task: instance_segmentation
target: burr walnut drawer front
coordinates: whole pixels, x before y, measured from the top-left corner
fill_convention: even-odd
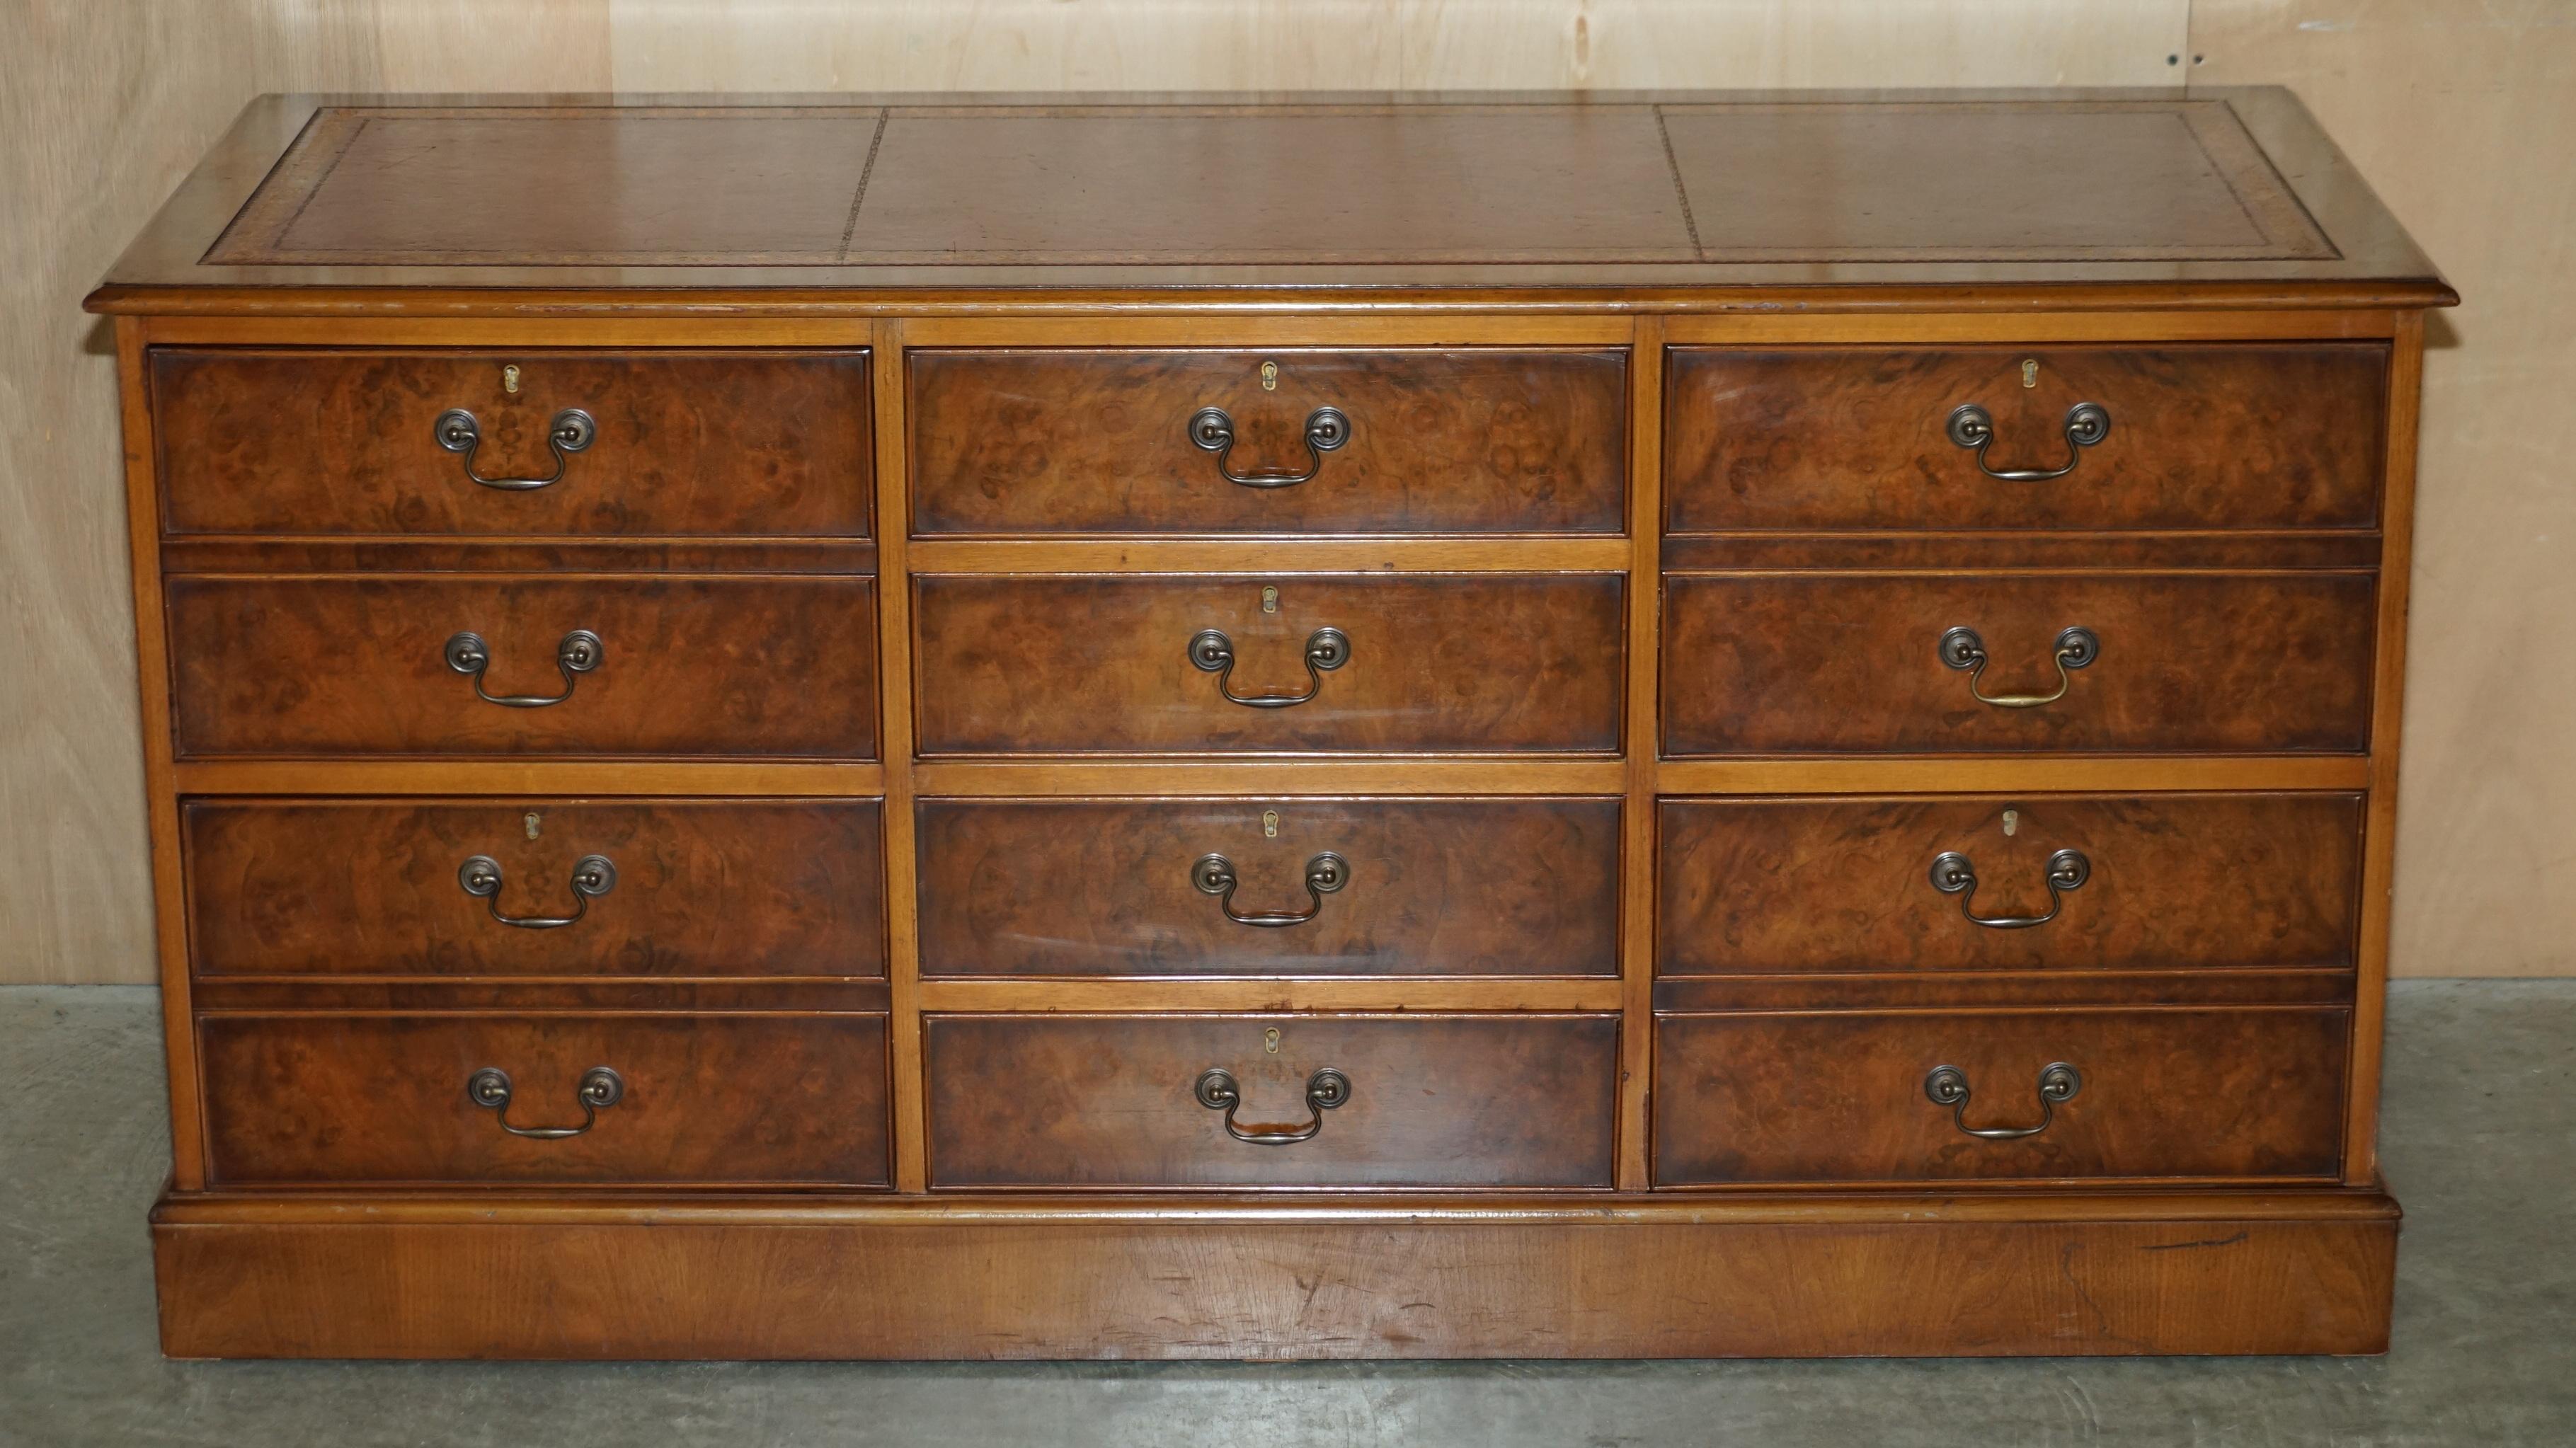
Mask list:
[[[1329,575],[917,576],[916,705],[923,753],[1434,751],[1483,752],[1607,752],[1617,748],[1622,689],[1622,579],[1618,574]]]
[[[540,754],[870,758],[876,753],[874,581],[862,577],[441,575],[174,577],[166,585],[178,752],[183,756]]]
[[[192,961],[200,976],[392,975],[414,977],[533,977],[879,976],[884,974],[880,805],[876,800],[198,799],[182,806]]]
[[[1982,1012],[1900,1011],[1671,1015],[1657,1019],[1653,1142],[1659,1185],[1842,1183],[2109,1178],[2330,1178],[2339,1170],[2349,1019],[2344,1008],[2277,1007],[2216,1009],[2062,1009]]]
[[[914,527],[923,535],[1228,533],[1618,533],[1624,525],[1625,352],[1486,348],[1370,351],[1294,348],[1277,350],[934,350],[909,353]]]
[[[2176,967],[2349,968],[2355,959],[2363,798],[2350,792],[1862,798],[1668,799],[1660,805],[1658,972],[1666,976],[1950,970],[2154,970]]]
[[[2158,347],[1673,349],[1666,369],[1666,523],[1677,534],[1779,529],[2039,529],[2368,528],[2377,525],[2388,351],[2384,344],[2302,343]]]
[[[2376,588],[2370,572],[2023,573],[1708,573],[1666,577],[1663,739],[1668,755],[2019,751],[2356,752],[2368,745]]]
[[[872,461],[868,359],[864,352],[289,351],[158,349],[149,355],[166,527],[173,534],[640,536],[856,537],[869,532]]]
[[[1347,975],[1600,976],[1616,974],[1621,802],[1601,798],[1175,799],[929,799],[918,805],[919,937],[923,972],[935,975],[1100,976]]]
[[[931,1184],[946,1187],[1606,1187],[1611,1183],[1617,1025],[1615,1016],[931,1016],[926,1025]]]
[[[882,1186],[888,1182],[887,1026],[882,1014],[554,1014],[531,1016],[438,1013],[413,1015],[204,1015],[198,1019],[210,1175],[218,1184],[458,1183]]]

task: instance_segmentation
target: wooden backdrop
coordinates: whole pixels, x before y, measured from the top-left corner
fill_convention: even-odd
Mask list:
[[[2576,974],[2576,445],[2576,164],[2576,3],[2565,0],[1637,0],[194,0],[0,0],[0,599],[0,981],[147,981],[153,973],[112,377],[103,329],[77,301],[248,96],[268,90],[1210,89],[2289,84],[2308,101],[2468,299],[2435,323],[2428,378],[2393,966],[2400,974]]]

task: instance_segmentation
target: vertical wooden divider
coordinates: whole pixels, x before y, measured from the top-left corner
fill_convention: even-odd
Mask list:
[[[877,542],[880,637],[880,749],[884,770],[883,834],[890,1018],[889,1029],[895,1187],[900,1193],[925,1191],[927,1178],[913,799],[914,746],[907,548],[909,532],[907,438],[905,426],[905,323],[898,319],[874,323],[870,360],[876,452],[876,502],[873,529]]]
[[[1626,634],[1627,696],[1623,723],[1626,781],[1622,818],[1620,952],[1622,1014],[1616,1183],[1622,1191],[1646,1190],[1650,1182],[1648,1131],[1652,1069],[1652,997],[1655,927],[1655,869],[1660,607],[1660,493],[1664,320],[1652,315],[1636,319],[1630,343],[1628,620]]]
[[[149,340],[145,319],[122,315],[115,321],[139,680],[140,713],[159,978],[167,1055],[173,1160],[172,1189],[198,1191],[206,1185],[205,1146],[194,1031],[183,861],[180,846],[160,547],[155,438],[144,356]]]
[[[2383,1045],[2398,776],[2418,443],[2424,316],[2419,310],[2396,314],[2388,378],[2388,407],[2372,726],[2369,747],[2369,794],[2365,815],[2361,916],[2357,940],[2353,1043],[2345,1119],[2344,1180],[2364,1186],[2377,1182],[2376,1133]]]

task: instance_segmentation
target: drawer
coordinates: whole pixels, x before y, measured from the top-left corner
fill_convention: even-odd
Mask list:
[[[2373,574],[2323,573],[1673,574],[1666,580],[1664,735],[1667,754],[2067,751],[2257,752],[2360,751],[2368,742],[2375,604]],[[1979,701],[2041,699],[2064,686],[2056,701],[2017,708]],[[2089,662],[2081,640],[2069,629],[2090,631]]]
[[[1290,350],[1018,350],[910,352],[914,529],[924,535],[1236,533],[1618,533],[1624,528],[1625,351],[1471,350]]]
[[[871,389],[865,352],[373,352],[155,349],[148,355],[167,531],[182,534],[857,537],[867,534],[872,486]],[[471,441],[441,428],[451,410],[472,416]]]
[[[445,1013],[414,1015],[206,1015],[198,1019],[210,1177],[220,1185],[381,1183],[690,1184],[881,1186],[888,1182],[887,1018],[873,1014],[548,1015],[540,1017]],[[472,1094],[487,1069],[506,1076],[506,1090]],[[514,1133],[574,1130],[556,1139]]]
[[[1611,1184],[1617,1024],[1613,1016],[931,1016],[926,1023],[931,1184],[946,1187],[1308,1186],[1313,1187],[1602,1187]],[[1264,1142],[1239,1138],[1266,1135],[1301,1139]]]
[[[2378,519],[2388,355],[2382,343],[2163,347],[1672,349],[1667,359],[1666,526],[1678,534],[1774,529],[2034,529],[2373,528]],[[1955,439],[1953,417],[1968,406],[1982,410],[1988,439],[1982,452]],[[2070,440],[2074,409],[2089,402],[2103,410],[2109,425],[2084,446]],[[2073,464],[2061,477],[1992,477],[1991,473],[2048,472]]]
[[[1658,973],[1665,975],[1972,970],[2158,970],[2179,967],[2350,968],[2358,919],[2362,800],[2356,793],[1668,800],[1660,806]]]
[[[858,577],[440,576],[172,577],[166,587],[178,746],[181,756],[496,754],[735,756],[865,759],[876,754],[874,581]],[[538,707],[509,707],[478,696],[557,701]],[[467,633],[483,641],[481,674],[472,665]]]
[[[711,536],[738,532],[769,539],[866,537],[874,451],[868,427],[868,353],[453,353],[449,350],[265,350],[152,348],[152,418],[160,445],[163,526],[171,533],[457,533],[472,536]],[[471,414],[471,441],[439,426],[451,411]]]
[[[594,976],[880,976],[884,973],[880,807],[874,800],[745,800],[379,799],[308,801],[194,799],[182,805],[191,957],[199,975]]]
[[[2349,1016],[2342,1008],[2178,1009],[2068,1009],[2003,1012],[1880,1011],[1662,1016],[1656,1026],[1654,1157],[1658,1184],[1843,1183],[2104,1178],[2330,1178],[2339,1171]],[[1970,1132],[2030,1133],[1989,1140]]]
[[[1350,751],[1609,752],[1619,744],[1623,642],[1620,574],[1550,574],[1178,576],[926,576],[916,578],[917,704],[923,753],[1240,752]]]
[[[1497,976],[1616,974],[1621,801],[1595,798],[1369,799],[923,800],[917,808],[921,969],[932,975],[1105,976],[1348,975]]]

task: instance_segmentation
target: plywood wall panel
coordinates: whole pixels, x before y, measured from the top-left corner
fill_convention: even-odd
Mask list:
[[[2285,83],[2298,92],[2465,298],[2460,308],[2436,316],[2428,329],[2391,969],[2407,975],[2576,975],[2576,636],[2562,624],[2576,613],[2576,271],[2576,164],[2576,9],[2562,0],[2330,0],[2194,0],[2192,80],[2212,84]]]
[[[2188,0],[1911,0],[1403,0],[1404,85],[1417,88],[1927,87],[1931,86],[2177,85]]]
[[[69,0],[16,0],[0,40],[0,359],[0,667],[0,981],[142,981],[152,976],[151,920],[131,606],[127,571],[116,386],[105,321],[80,312],[80,297],[240,107],[251,64],[247,2],[173,6]]]
[[[612,88],[609,0],[257,0],[261,90],[508,91],[606,90]]]
[[[1392,89],[1405,84],[1398,67],[1397,0],[860,0],[612,0],[617,82],[629,90],[1257,90]]]

